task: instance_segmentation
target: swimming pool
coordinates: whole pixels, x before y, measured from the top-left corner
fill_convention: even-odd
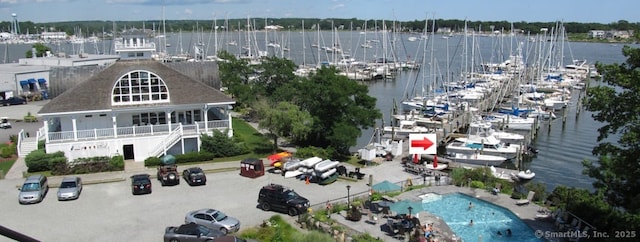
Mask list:
[[[423,200],[422,206],[424,210],[440,217],[444,220],[456,235],[466,241],[544,241],[535,237],[534,231],[510,211],[504,208],[464,194],[456,193],[444,195],[440,195],[431,193],[420,196]],[[509,229],[512,231],[512,235],[507,237],[506,230]],[[469,209],[469,202],[473,203],[473,207]],[[470,227],[470,220],[473,220],[473,225]],[[499,230],[503,235],[497,234]]]

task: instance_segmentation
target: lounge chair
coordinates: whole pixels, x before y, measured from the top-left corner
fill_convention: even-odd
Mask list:
[[[530,203],[533,198],[535,194],[535,192],[533,191],[529,191],[529,192],[526,199],[521,199],[517,201],[516,200],[516,205],[526,205]]]

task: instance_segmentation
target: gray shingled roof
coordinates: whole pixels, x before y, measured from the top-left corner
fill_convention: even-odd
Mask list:
[[[196,104],[231,103],[236,103],[233,99],[218,90],[190,78],[172,69],[157,61],[138,61],[119,61],[85,81],[66,91],[46,104],[39,112],[40,115],[46,114],[72,112],[99,110],[113,110],[144,107],[146,105],[132,106],[120,106],[112,107],[111,102],[111,95],[112,89],[118,79],[125,74],[131,71],[138,70],[146,70],[157,74],[166,84],[170,94],[170,103],[160,105],[165,106]],[[158,107],[158,104],[148,106]]]

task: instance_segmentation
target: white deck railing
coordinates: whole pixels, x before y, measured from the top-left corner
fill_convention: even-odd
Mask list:
[[[183,126],[179,123],[175,129],[169,133],[169,134],[153,151],[149,153],[149,156],[158,156],[161,154],[166,154],[167,149],[168,149],[179,141],[182,136],[183,138],[183,131],[184,133]]]
[[[113,128],[107,128],[83,130],[79,130],[74,133],[73,131],[51,132],[47,134],[49,143],[64,142],[80,140],[87,140],[110,139],[124,137],[134,137],[160,135],[165,135],[170,133],[168,125],[163,124],[161,125],[149,125],[141,126],[119,127],[115,129],[115,134]],[[205,122],[197,122],[194,124],[186,125],[182,125],[185,134],[196,135],[208,132],[215,129],[222,130],[229,128],[230,125],[228,120],[207,121],[207,128],[205,131]],[[174,128],[179,124],[172,124],[171,126]]]

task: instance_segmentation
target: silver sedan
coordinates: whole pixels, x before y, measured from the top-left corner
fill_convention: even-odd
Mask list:
[[[64,177],[62,181],[58,190],[57,195],[59,201],[72,200],[78,199],[82,191],[82,182],[80,177]]]
[[[203,209],[192,211],[186,214],[185,219],[185,224],[194,223],[202,225],[214,230],[219,230],[225,234],[235,232],[240,229],[240,223],[238,219],[228,216],[222,212],[218,210],[205,208]]]

